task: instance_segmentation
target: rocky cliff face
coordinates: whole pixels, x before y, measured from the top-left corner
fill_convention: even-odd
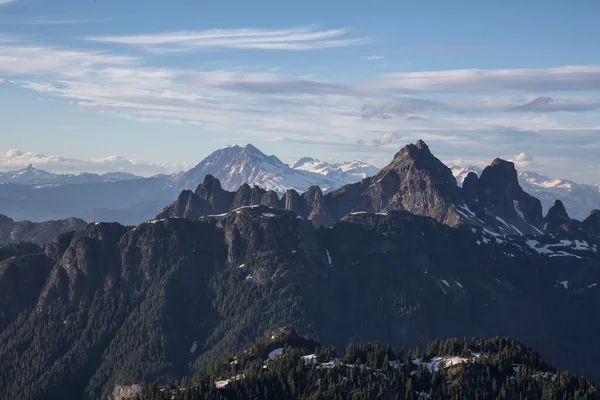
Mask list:
[[[325,344],[343,348],[348,342],[377,340],[394,345],[422,345],[429,337],[509,335],[535,345],[560,367],[593,375],[600,350],[595,344],[600,300],[597,242],[579,240],[571,250],[561,242],[543,244],[520,237],[513,243],[470,227],[451,228],[430,217],[417,216],[407,211],[349,214],[328,229],[315,229],[313,223],[292,211],[253,205],[235,208],[221,216],[202,216],[193,221],[183,218],[158,219],[133,227],[102,223],[88,225],[81,231],[60,236],[39,254],[12,257],[0,262],[0,302],[3,312],[0,319],[0,398],[103,398],[118,388],[181,376],[222,354],[235,351],[272,329],[284,325],[321,338]],[[315,188],[304,199],[289,192],[289,203],[299,202],[315,209],[327,207],[326,198]],[[209,197],[195,194],[202,201],[211,202]]]
[[[446,166],[430,152],[429,147],[421,139],[414,144],[407,145],[395,155],[393,161],[375,176],[366,192],[367,196],[371,198],[371,206],[375,212],[384,212],[396,210],[406,210],[417,215],[428,216],[448,225],[455,226],[461,223],[460,216],[455,210],[453,205],[458,203],[461,199],[460,191],[450,169]]]
[[[542,209],[540,201],[523,191],[518,181],[517,172],[513,163],[499,159],[495,159],[490,166],[484,169],[477,185],[477,201],[486,209],[498,216],[520,226],[524,225],[523,222],[536,228],[540,229],[542,226]]]

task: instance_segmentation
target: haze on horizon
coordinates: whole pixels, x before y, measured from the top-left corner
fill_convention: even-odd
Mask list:
[[[252,144],[287,163],[306,155],[333,163],[357,159],[384,166],[403,145],[423,138],[439,158],[450,164],[485,166],[497,156],[515,161],[518,168],[585,183],[600,183],[600,54],[596,51],[600,28],[595,20],[600,7],[593,1],[559,4],[533,0],[526,3],[511,1],[496,5],[467,0],[459,7],[440,0],[406,4],[386,1],[380,5],[308,1],[296,4],[266,1],[251,5],[245,2],[185,2],[176,7],[167,2],[139,1],[12,0],[0,2],[0,107],[2,111],[0,171],[13,170],[30,165],[53,172],[92,172],[125,171],[146,175],[188,169],[213,151],[228,144]]]

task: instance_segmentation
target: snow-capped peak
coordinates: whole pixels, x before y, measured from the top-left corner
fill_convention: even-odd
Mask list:
[[[268,190],[272,190],[281,193],[288,189],[294,189],[300,192],[305,191],[311,186],[317,185],[324,191],[340,187],[347,183],[350,175],[345,175],[341,170],[337,173],[330,176],[326,173],[319,173],[312,170],[307,165],[314,167],[318,161],[308,157],[301,159],[297,169],[284,163],[274,155],[267,155],[251,144],[242,147],[236,145],[225,147],[214,152],[203,160],[191,170],[187,172],[174,177],[177,187],[181,189],[195,189],[203,180],[206,175],[210,174],[219,179],[224,189],[229,190],[237,190],[242,184],[256,185]],[[353,182],[360,179],[351,178]],[[325,167],[329,165],[325,162]]]
[[[362,161],[356,160],[348,162],[334,163],[332,164],[309,157],[303,157],[291,165],[291,168],[298,170],[307,171],[326,176],[334,177],[346,183],[352,183],[370,176],[376,175],[379,171],[377,167]]]

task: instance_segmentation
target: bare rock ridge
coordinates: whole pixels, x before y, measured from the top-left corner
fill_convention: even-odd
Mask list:
[[[350,214],[359,212],[382,213],[404,210],[417,215],[430,217],[449,226],[457,226],[465,223],[475,225],[502,234],[525,235],[542,235],[545,222],[553,229],[570,221],[563,206],[561,212],[559,203],[544,220],[540,201],[523,190],[519,183],[518,176],[514,163],[497,158],[479,176],[470,172],[464,180],[462,188],[458,187],[451,169],[434,156],[425,142],[419,139],[415,144],[408,144],[397,153],[391,162],[374,176],[324,194],[318,186],[313,186],[301,194],[292,189],[287,190],[280,199],[276,192],[244,184],[235,192],[228,192],[221,187],[219,180],[208,174],[195,192],[184,191],[176,202],[164,209],[158,218],[181,217],[193,219],[203,215],[221,214],[246,206],[259,205],[290,210],[312,221],[315,226],[329,226]]]
[[[542,206],[539,200],[526,193],[520,186],[514,163],[497,158],[487,167],[483,171],[479,178],[474,172],[469,173],[463,182],[462,193],[465,204],[459,205],[461,214],[473,224],[482,226],[487,228],[491,227],[497,232],[503,234],[541,234],[543,226]]]
[[[84,221],[77,218],[70,218],[61,220],[40,222],[20,221],[17,222],[10,218],[0,214],[0,245],[3,244],[29,242],[40,245],[44,245],[50,242],[55,237],[66,232],[75,231],[82,229],[88,224]]]

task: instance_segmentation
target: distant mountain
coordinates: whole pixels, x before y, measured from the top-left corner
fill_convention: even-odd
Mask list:
[[[537,173],[529,171],[518,172],[519,183],[526,192],[536,197],[541,201],[544,212],[547,212],[554,204],[557,199],[562,201],[566,209],[573,218],[581,220],[585,219],[589,214],[590,210],[600,208],[600,185],[579,184],[569,180],[561,179],[553,179]],[[464,167],[454,166],[451,167],[453,174],[456,178],[459,185],[461,186],[468,173],[473,172],[480,176],[483,169],[473,166]]]
[[[0,185],[0,210],[5,214],[16,220],[28,220],[36,222],[51,220],[57,220],[74,217],[89,221],[117,221],[124,224],[137,224],[154,216],[167,204],[177,198],[178,189],[174,188],[170,177],[153,177],[111,182],[86,183],[78,184],[62,184],[30,185],[4,184]]]
[[[84,228],[88,224],[84,221],[76,218],[72,218],[61,220],[40,222],[36,223],[28,221],[22,221],[16,222],[4,215],[0,215],[0,245],[22,243],[28,242],[40,245],[44,245],[50,242],[56,237],[62,234],[73,231],[78,231]]]
[[[199,183],[203,181],[206,175],[211,175],[218,179],[225,190],[237,190],[241,185],[246,184],[256,186],[282,194],[289,189],[293,189],[299,192],[304,192],[312,186],[319,186],[324,191],[335,189],[349,182],[359,181],[367,171],[366,165],[352,164],[343,164],[346,170],[342,170],[342,164],[338,167],[328,165],[319,170],[312,170],[307,167],[307,163],[291,166],[284,163],[275,156],[268,156],[249,143],[244,147],[234,145],[217,150],[203,160],[191,170],[174,176],[173,180],[176,187],[180,189],[195,189]]]
[[[236,191],[247,183],[246,192],[256,185],[268,192],[274,192],[278,198],[286,196],[288,190],[290,206],[302,213],[308,210],[327,225],[353,211],[405,209],[426,215],[432,212],[431,206],[440,199],[428,198],[426,204],[417,205],[425,199],[406,200],[411,193],[398,194],[398,182],[408,183],[417,178],[402,175],[412,170],[400,168],[396,173],[385,170],[385,181],[391,188],[381,186],[383,181],[359,181],[381,174],[376,167],[360,161],[330,164],[306,156],[289,166],[276,157],[266,155],[252,145],[225,147],[212,153],[191,170],[172,175],[158,175],[147,179],[124,173],[59,175],[36,169],[31,166],[20,171],[0,174],[0,211],[17,220],[43,221],[75,217],[90,221],[114,221],[126,224],[136,224],[154,217],[168,204],[173,202],[183,189],[196,190],[208,174],[216,177],[225,191]],[[556,198],[562,200],[569,214],[576,219],[583,220],[593,208],[599,208],[600,188],[589,185],[580,185],[567,181],[555,181],[527,172],[518,174],[519,183],[525,192],[540,198],[544,212],[550,209]],[[358,194],[356,198],[350,202],[347,193],[344,197],[349,209],[328,199],[321,200],[324,194],[329,194],[349,184],[356,185],[343,190]],[[460,187],[468,172],[473,171],[481,175],[482,169],[474,167],[463,168],[451,167]],[[471,213],[461,208],[461,199],[457,204],[455,200],[448,202],[472,219]],[[518,230],[530,231],[529,225],[519,228],[522,218],[512,222]],[[450,179],[439,175],[446,167],[437,165],[436,179]],[[366,205],[365,195],[383,203]],[[402,174],[400,181],[394,182],[389,177]],[[273,202],[273,193],[268,193],[266,202]],[[385,197],[384,193],[397,194],[395,199]],[[362,184],[373,188],[363,193]],[[416,171],[424,170],[418,162]],[[446,195],[454,189],[443,189]],[[465,216],[459,213],[459,219],[464,220]],[[296,201],[305,192],[304,199]],[[340,193],[330,199],[340,197]],[[322,211],[315,212],[315,207]]]
[[[344,184],[353,183],[377,174],[379,170],[378,168],[370,164],[357,160],[350,162],[336,163],[332,164],[308,157],[304,157],[289,166],[294,169],[311,172],[329,177],[343,183]]]
[[[158,215],[158,219],[175,217],[193,219],[206,215],[215,215],[250,206],[266,206],[290,210],[312,221],[315,226],[329,226],[351,214],[367,212],[384,214],[392,211],[405,210],[417,215],[427,216],[450,226],[472,225],[491,235],[544,235],[544,218],[540,201],[527,193],[521,188],[514,164],[498,158],[481,172],[481,178],[471,171],[464,180],[462,188],[458,186],[452,170],[435,157],[423,140],[405,147],[395,155],[393,160],[376,175],[325,194],[315,185],[301,194],[291,188],[281,197],[273,191],[244,184],[235,192],[225,190],[218,179],[206,174],[204,182],[193,191],[184,190],[175,202]],[[562,229],[563,224],[569,222],[567,229],[573,231],[582,230],[584,226],[576,221],[572,223],[565,210],[562,223],[554,214],[550,216],[553,229]]]
[[[600,208],[600,185],[579,184],[572,181],[561,179],[552,179],[546,176],[535,173],[526,171],[519,174],[519,179],[523,187],[527,192],[540,199],[545,210],[548,209],[553,205],[555,199],[559,199],[564,203],[565,207],[571,216],[576,219],[582,220],[589,215],[590,210]]]
[[[82,173],[77,175],[71,174],[56,174],[34,168],[32,164],[27,167],[18,171],[0,172],[0,184],[37,185],[55,185],[80,184],[106,182],[112,182],[135,179],[140,179],[136,175],[124,172],[116,172],[106,173],[101,175],[92,173]]]

